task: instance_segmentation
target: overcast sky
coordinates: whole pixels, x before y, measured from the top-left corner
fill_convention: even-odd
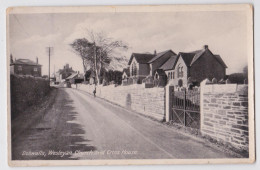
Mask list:
[[[243,67],[247,64],[247,43],[246,16],[244,12],[183,12],[161,13],[101,13],[79,14],[14,14],[10,15],[10,51],[15,59],[24,58],[30,59],[36,61],[36,55],[39,59],[39,63],[43,65],[42,71],[46,76],[48,73],[48,56],[45,47],[52,46],[54,51],[51,57],[51,72],[54,72],[54,65],[56,71],[61,68],[67,63],[71,65],[75,71],[83,72],[82,62],[79,56],[75,55],[69,45],[77,38],[81,38],[86,37],[88,29],[97,32],[103,31],[109,37],[126,42],[130,47],[129,51],[118,54],[130,58],[131,52],[154,52],[155,49],[158,52],[172,49],[175,53],[182,52],[188,52],[200,49],[206,44],[209,45],[209,49],[215,54],[219,54],[222,58],[228,67],[227,73],[241,72]]]

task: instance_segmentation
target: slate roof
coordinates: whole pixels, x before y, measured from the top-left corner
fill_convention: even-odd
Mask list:
[[[181,52],[179,54],[183,59],[185,63],[187,66],[191,66],[204,54],[206,50],[204,49],[200,50],[187,53]],[[227,68],[226,64],[224,62],[219,55],[215,55],[211,53],[213,52],[209,51],[216,59],[223,67]]]
[[[19,59],[15,60],[12,64],[11,62],[11,65],[29,65],[36,66],[40,66],[42,65],[38,64],[35,62],[31,60],[27,59]]]
[[[224,62],[220,56],[221,55],[214,55],[216,58],[220,63],[221,64],[226,68],[227,68],[227,66]]]
[[[84,79],[84,78],[83,74],[75,73],[73,73],[73,74],[67,77],[66,79],[70,79],[75,78],[80,79]]]
[[[79,74],[77,73],[73,73],[73,74],[67,77],[66,79],[71,79],[77,76]]]
[[[134,57],[135,57],[136,61],[141,64],[146,64],[154,57],[156,56],[154,54],[150,54],[142,53],[144,54],[140,53],[132,53],[131,57],[128,63],[128,65],[130,65]]]
[[[158,69],[161,69],[165,71],[165,70],[169,70],[174,69],[174,66],[177,61],[178,56],[176,55],[172,56]]]
[[[167,50],[156,54],[156,56],[151,59],[148,63],[151,63],[158,59],[165,54],[169,52],[172,52],[175,56],[176,54],[171,50]]]

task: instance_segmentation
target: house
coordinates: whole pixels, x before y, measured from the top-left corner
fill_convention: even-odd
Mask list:
[[[128,68],[124,68],[122,74],[122,80],[124,80],[128,79],[128,78],[130,75],[130,69]]]
[[[226,70],[227,66],[226,65],[219,55],[216,55],[212,53],[209,49],[207,45],[205,45],[203,49],[187,53],[181,52],[178,54],[176,59],[172,58],[169,59],[165,64],[160,67],[160,69],[163,69],[167,75],[169,81],[175,86],[184,87],[188,87],[190,83],[197,84],[198,84],[202,81],[207,78],[207,79],[211,80],[215,77],[218,81],[225,78],[226,74]]]
[[[59,83],[64,82],[66,78],[75,73],[78,73],[71,68],[73,67],[69,67],[69,64],[67,64],[62,68],[64,69],[59,69],[55,74],[56,82]]]
[[[68,82],[71,84],[75,84],[82,83],[84,81],[84,77],[82,73],[81,75],[79,72],[75,72],[77,73],[74,73],[65,79],[67,83]]]
[[[136,79],[137,81],[135,82],[140,83],[141,83],[143,79],[144,79],[148,76],[154,76],[156,70],[167,61],[171,57],[176,55],[172,50],[168,50],[163,52],[158,53],[154,52],[154,54],[144,53],[132,53],[132,54],[128,63],[130,73],[130,77]]]
[[[43,66],[38,63],[38,59],[36,56],[36,62],[32,61],[28,59],[18,59],[14,61],[12,56],[11,54],[10,68],[10,72],[11,74],[20,75],[30,75],[36,77],[41,77],[41,68]]]

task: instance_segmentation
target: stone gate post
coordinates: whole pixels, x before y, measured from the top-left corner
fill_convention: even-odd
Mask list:
[[[166,106],[165,104],[166,110],[166,117],[165,115],[166,119],[166,122],[169,122],[170,120],[170,115],[172,115],[172,100],[173,96],[172,98],[172,93],[174,89],[174,86],[170,84],[169,83],[166,87],[166,102],[165,100]]]

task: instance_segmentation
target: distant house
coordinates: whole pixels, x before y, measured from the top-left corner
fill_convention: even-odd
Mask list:
[[[55,74],[56,82],[59,83],[64,82],[66,78],[75,73],[78,73],[71,68],[73,67],[69,67],[69,64],[67,64],[62,68],[64,69],[59,69]]]
[[[11,74],[20,75],[28,75],[36,77],[41,77],[41,68],[43,66],[38,63],[38,58],[36,58],[36,62],[32,61],[28,59],[18,59],[13,61],[12,55],[11,54],[10,68],[10,72]]]
[[[79,72],[75,72],[77,73],[74,73],[68,77],[67,76],[66,81],[70,83],[71,84],[75,84],[82,83],[84,81],[84,77],[82,73],[81,75]]]
[[[163,52],[158,53],[154,52],[154,54],[144,53],[132,53],[132,54],[128,63],[130,73],[130,77],[132,77],[136,78],[139,83],[148,76],[154,76],[156,70],[167,61],[171,57],[176,55],[172,50],[168,50]]]
[[[215,77],[218,81],[225,78],[227,65],[226,67],[226,65],[219,55],[215,55],[209,50],[207,45],[206,44],[202,50],[187,53],[181,52],[177,55],[176,59],[172,58],[166,63],[159,68],[164,69],[167,75],[169,81],[171,81],[174,86],[184,87],[188,87],[189,83],[199,83],[205,79],[207,78],[207,79],[211,80]]]
[[[129,68],[125,68],[124,70],[123,68],[122,76],[122,80],[123,80],[127,79],[130,75],[130,69]]]

